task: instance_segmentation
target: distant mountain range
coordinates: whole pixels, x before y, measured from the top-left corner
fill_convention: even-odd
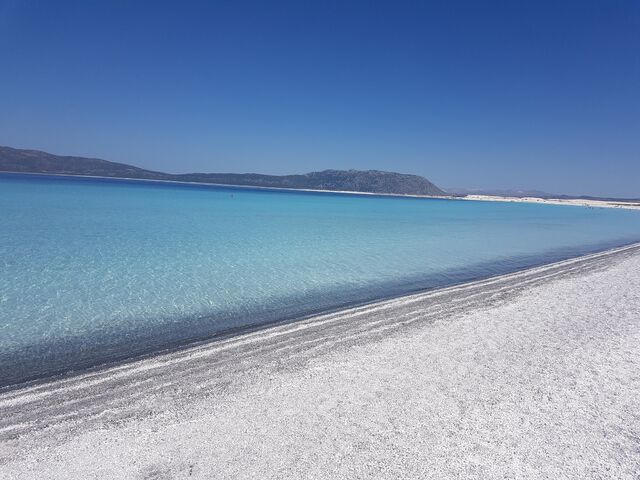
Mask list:
[[[422,176],[372,170],[365,171],[351,170],[328,170],[298,175],[286,175],[282,176],[255,174],[203,173],[172,174],[144,169],[129,165],[100,159],[69,156],[60,156],[36,150],[15,149],[10,147],[0,147],[0,172],[53,174],[178,181],[213,184],[300,189],[363,192],[370,193],[413,195],[444,196],[448,194]]]

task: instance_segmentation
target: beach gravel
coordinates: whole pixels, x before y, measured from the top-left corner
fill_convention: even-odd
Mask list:
[[[4,479],[61,478],[230,478],[318,478],[466,478],[640,479],[640,250],[636,245],[614,254],[579,260],[440,293],[418,296],[313,319],[227,340],[229,344],[201,345],[189,351],[169,353],[105,371],[0,394],[0,477]]]

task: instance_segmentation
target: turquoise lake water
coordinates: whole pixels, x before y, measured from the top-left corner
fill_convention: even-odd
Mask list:
[[[4,174],[0,176],[0,386],[207,338],[229,329],[258,325],[361,302],[493,275],[640,240],[640,212],[617,209],[590,209],[581,207],[364,196],[280,191]]]

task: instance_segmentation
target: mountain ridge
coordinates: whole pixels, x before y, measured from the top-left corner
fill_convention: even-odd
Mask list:
[[[140,168],[129,164],[114,162],[97,158],[57,155],[37,150],[19,149],[0,145],[0,171],[16,173],[30,173],[72,175],[178,181],[199,183],[278,188],[321,190],[407,195],[446,196],[447,193],[422,176],[375,170],[335,170],[331,169],[303,174],[281,175],[269,175],[253,173],[195,173],[173,174]]]

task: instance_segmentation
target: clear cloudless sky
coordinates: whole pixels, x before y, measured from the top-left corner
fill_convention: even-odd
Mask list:
[[[0,144],[61,154],[93,156],[171,172],[210,171],[221,172],[300,173],[327,168],[383,169],[423,175],[442,187],[532,188],[558,193],[640,197],[640,4],[639,0],[513,1],[259,1],[56,1],[0,0]]]

